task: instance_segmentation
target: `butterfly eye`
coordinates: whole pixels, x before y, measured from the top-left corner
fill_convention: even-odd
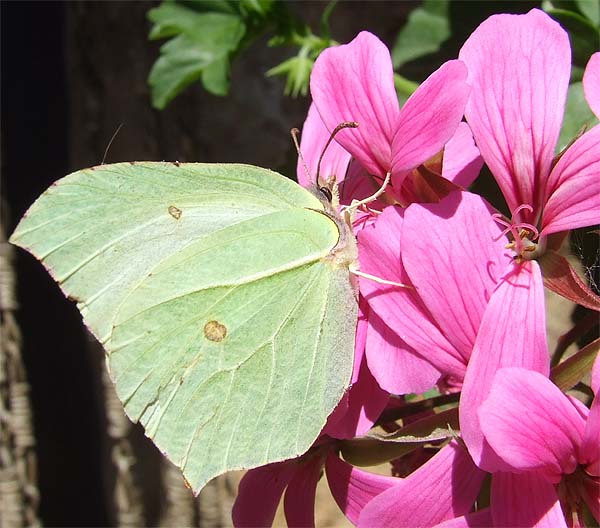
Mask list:
[[[331,202],[333,197],[332,193],[330,189],[326,187],[319,187],[320,192],[325,196],[329,203],[330,202]]]

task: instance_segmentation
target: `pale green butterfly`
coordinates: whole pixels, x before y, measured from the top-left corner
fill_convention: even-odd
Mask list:
[[[32,205],[10,240],[39,258],[67,296],[76,301],[86,325],[106,349],[108,368],[128,417],[141,423],[162,452],[181,469],[192,490],[198,492],[208,480],[228,470],[254,467],[300,455],[311,446],[349,384],[352,369],[358,295],[349,270],[356,262],[356,243],[347,219],[343,219],[325,199],[272,171],[246,165],[233,165],[138,162],[98,166],[76,172],[56,182]]]

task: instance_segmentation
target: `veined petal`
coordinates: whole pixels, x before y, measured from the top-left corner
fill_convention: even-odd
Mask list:
[[[548,182],[549,197],[542,215],[542,226],[544,235],[596,224],[600,221],[600,124],[596,126],[576,140],[573,144],[562,156],[551,172]]]
[[[546,376],[534,371],[514,367],[500,369],[495,375],[488,398],[483,403],[479,409],[479,419],[481,427],[487,441],[498,455],[513,468],[519,471],[534,471],[553,483],[558,483],[564,474],[573,473],[578,463],[577,456],[584,432],[584,421],[578,412],[568,399]]]
[[[472,133],[467,123],[461,122],[458,127],[455,133],[445,146],[444,151],[442,170],[442,176],[447,179],[465,188],[469,187],[479,174],[483,165],[483,159],[480,154],[479,150],[475,145]]]
[[[346,176],[341,183],[339,190],[340,194],[340,203],[344,205],[350,205],[353,200],[361,200],[371,196],[380,188],[381,184],[374,179],[356,160],[351,160]],[[378,200],[369,203],[369,207],[376,210],[382,210],[385,205]]]
[[[535,215],[545,199],[545,181],[549,173],[562,121],[571,67],[571,54],[568,36],[561,26],[540,10],[534,9],[525,15],[503,14],[491,16],[478,27],[462,47],[459,58],[467,64],[472,92],[464,112],[482,155],[496,179],[512,211],[522,204],[532,205]],[[531,222],[532,217],[522,219]]]
[[[549,357],[546,338],[545,306],[543,283],[539,266],[534,260],[520,264],[510,264],[508,272],[501,281],[492,296],[484,314],[464,380],[459,409],[459,416],[462,436],[476,464],[483,469],[492,472],[506,466],[497,456],[485,440],[479,424],[478,409],[488,396],[495,373],[499,368],[513,366],[521,367],[539,372],[548,377],[549,372]]]
[[[340,131],[336,137],[337,141],[370,172],[383,177],[392,168],[392,152],[391,147],[399,111],[399,106],[394,85],[392,62],[388,48],[372,33],[362,32],[348,44],[324,50],[316,60],[311,77],[311,94],[326,127],[330,132],[343,121],[356,121],[360,128]]]
[[[423,350],[427,359],[437,370],[461,380],[465,371],[466,361],[443,334],[422,302],[415,289],[397,287],[378,283],[372,280],[360,278],[360,290],[373,312],[406,343],[415,350]],[[365,227],[358,235],[359,258],[361,270],[380,278],[398,283],[410,285],[410,281],[400,259],[400,236],[404,212],[400,207],[385,207],[383,212],[372,225]]]
[[[596,116],[600,119],[600,51],[592,55],[586,67],[583,78],[583,86],[586,99],[590,107]]]
[[[325,126],[314,104],[312,102],[302,129],[300,149],[306,163],[311,178],[306,173],[305,167],[299,156],[297,166],[297,180],[303,187],[307,187],[316,185],[317,168],[319,159],[330,137],[330,133]],[[338,183],[343,181],[351,159],[351,155],[333,139],[323,156],[320,169],[320,185],[326,183],[331,175]]]
[[[248,471],[240,481],[237,497],[232,510],[232,520],[235,527],[246,527],[271,526],[283,491],[293,477],[296,470],[296,464],[290,461],[270,464]]]
[[[500,237],[501,230],[492,217],[492,207],[478,195],[459,191],[453,192],[436,204],[413,204],[407,208],[402,229],[402,261],[411,280],[426,307],[455,348],[460,351],[465,363],[469,360],[486,306],[505,268],[508,256],[504,248],[507,239]]]
[[[470,89],[466,82],[467,73],[465,65],[459,61],[453,60],[447,62],[427,78],[411,96],[401,109],[392,143],[393,163],[392,167],[394,175],[415,168],[441,150],[455,132],[462,118]]]
[[[479,511],[465,514],[466,515],[445,521],[434,526],[434,528],[491,528],[494,526],[491,515],[490,508],[486,508]]]
[[[494,526],[524,526],[540,528],[563,528],[567,527],[555,487],[543,477],[534,472],[529,472],[521,474],[498,472],[493,475],[491,490],[491,510]]]
[[[584,465],[587,473],[596,477],[600,477],[600,398],[597,394],[593,402],[588,416],[586,422],[585,429],[579,455],[579,462]],[[600,487],[598,491],[600,494]]]
[[[287,523],[290,528],[295,527],[299,528],[314,527],[314,514],[316,487],[321,474],[321,469],[324,461],[319,457],[314,457],[306,462],[297,464],[297,468],[285,491],[284,502],[284,510]]]
[[[367,334],[366,358],[371,372],[381,387],[392,394],[400,395],[412,393],[422,393],[432,388],[440,377],[440,373],[437,369],[399,338],[373,311],[369,318],[369,328]]]
[[[471,508],[479,492],[485,473],[477,468],[466,450],[457,441],[453,440],[426,463],[396,485],[374,498],[361,512],[358,527],[408,527],[413,528],[430,527],[443,521],[466,514]]]
[[[327,457],[326,468],[326,475],[331,492],[340,509],[354,525],[358,522],[359,515],[364,506],[375,497],[401,481],[401,479],[394,477],[390,477],[369,473],[342,461],[336,454],[332,453]]]

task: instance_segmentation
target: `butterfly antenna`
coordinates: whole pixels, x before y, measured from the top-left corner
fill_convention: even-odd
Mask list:
[[[296,128],[292,128],[290,131],[293,141],[299,157],[301,161],[306,174],[309,181],[311,180],[311,176],[307,165],[302,155],[299,144],[298,140],[299,130]]]
[[[343,122],[336,126],[336,127],[332,132],[321,154],[317,165],[316,180],[316,184],[319,185],[320,168],[322,160],[327,149],[333,140],[337,133],[343,129],[348,128],[358,128],[358,123],[353,121]]]
[[[117,128],[113,135],[112,136],[105,150],[104,155],[102,159],[101,164],[102,165],[104,164],[109,150],[114,140],[121,129],[125,123],[121,123]]]

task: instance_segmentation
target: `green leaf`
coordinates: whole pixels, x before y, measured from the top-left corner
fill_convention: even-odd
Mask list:
[[[195,493],[210,479],[230,469],[248,468],[298,456],[311,446],[350,382],[358,305],[347,267],[342,264],[338,240],[354,241],[350,233],[339,234],[344,224],[325,214],[325,206],[308,191],[280,175],[264,169],[241,165],[143,163],[103,165],[70,174],[46,191],[29,210],[10,239],[40,259],[68,297],[76,300],[87,326],[104,346],[111,377],[129,418],[140,422],[158,447],[182,472]]]
[[[239,5],[240,11],[243,13],[253,13],[258,15],[262,17],[266,17],[274,6],[277,0],[240,0]]]
[[[596,0],[575,0],[576,5],[584,16],[597,27],[600,27],[600,1]]]
[[[330,19],[331,15],[337,4],[339,0],[331,0],[327,5],[323,11],[320,21],[321,30],[324,39],[331,40]]]
[[[592,22],[582,15],[574,12],[561,9],[548,9],[546,12],[553,18],[561,24],[568,33],[570,38],[573,56],[573,64],[580,67],[585,67],[590,56],[598,50],[600,46],[600,29],[594,26]]]
[[[376,433],[370,433],[365,437],[341,441],[341,451],[344,459],[351,464],[359,466],[370,466],[384,463],[409,453],[423,444],[454,437],[459,430],[458,415],[458,408],[453,408],[416,421],[400,429],[394,433],[384,435]]]
[[[581,82],[576,82],[569,86],[564,118],[558,143],[557,150],[560,151],[566,147],[581,132],[584,127],[591,128],[597,124],[598,120],[591,110],[585,98],[583,90],[583,86]]]
[[[285,61],[267,72],[267,76],[285,76],[286,78],[284,93],[293,97],[300,95],[305,96],[308,92],[310,76],[314,62],[313,60],[307,57],[296,56]]]
[[[397,73],[394,73],[394,83],[400,105],[403,106],[408,99],[416,90],[419,86],[419,84],[408,79],[402,76]]]
[[[578,352],[551,370],[551,379],[561,390],[565,392],[571,389],[589,373],[600,350],[600,337],[583,348]]]
[[[216,95],[223,96],[227,95],[230,83],[229,79],[230,65],[228,58],[223,58],[223,59],[215,61],[204,69],[202,72],[202,82],[206,90]]]
[[[183,32],[193,32],[194,28],[198,23],[197,18],[198,14],[186,7],[174,2],[163,2],[159,7],[149,10],[147,14],[148,19],[154,23],[149,35],[150,40],[157,40],[177,35]]]
[[[198,12],[219,12],[229,14],[239,14],[240,9],[239,8],[240,3],[239,0],[164,0],[164,2],[168,2],[177,3]]]
[[[451,33],[448,14],[449,4],[448,0],[425,0],[421,6],[410,13],[407,23],[399,32],[392,50],[392,60],[395,70],[410,61],[435,52],[439,50],[442,43],[450,37]]]
[[[174,37],[161,47],[161,55],[150,72],[149,81],[152,91],[153,105],[161,110],[177,95],[194,81],[201,79],[206,90],[216,95],[224,95],[228,92],[229,82],[230,58],[237,49],[245,33],[246,27],[239,16],[215,12],[199,13],[181,5],[173,3],[165,3],[149,12],[149,17],[155,24],[150,33],[150,38]]]

